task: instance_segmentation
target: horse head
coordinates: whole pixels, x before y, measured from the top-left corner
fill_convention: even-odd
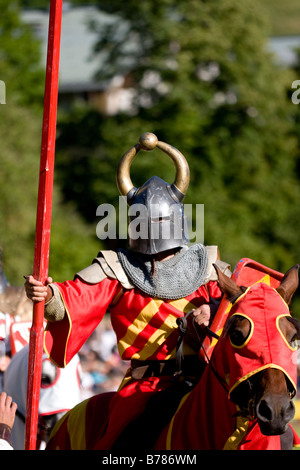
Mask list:
[[[231,279],[223,275],[217,267],[220,288],[232,304],[230,312],[224,328],[224,334],[219,339],[224,343],[228,383],[230,400],[238,406],[241,414],[257,420],[261,431],[265,435],[276,435],[286,433],[289,421],[294,417],[295,409],[292,399],[296,392],[297,375],[296,362],[297,339],[300,338],[300,322],[291,316],[289,310],[289,304],[299,284],[298,271],[299,265],[295,265],[287,272],[276,290],[262,281],[247,288],[240,287]]]

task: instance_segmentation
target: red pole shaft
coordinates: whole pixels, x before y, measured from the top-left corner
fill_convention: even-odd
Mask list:
[[[59,71],[60,42],[61,34],[62,0],[50,0],[50,7],[46,72],[44,106],[39,181],[36,226],[36,230],[33,277],[45,284],[48,274],[50,239],[54,166],[57,113],[57,106]],[[26,413],[25,450],[35,450],[36,446],[39,402],[40,391],[43,347],[43,336],[44,302],[40,302],[33,305],[33,318],[30,336],[28,366],[27,399]]]

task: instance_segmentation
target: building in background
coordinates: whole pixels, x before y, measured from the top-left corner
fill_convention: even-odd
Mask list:
[[[72,7],[68,2],[64,2],[63,7],[61,35],[60,65],[59,76],[59,107],[68,108],[71,103],[83,101],[94,106],[107,114],[114,114],[121,110],[128,110],[130,106],[132,91],[127,85],[127,80],[122,77],[116,76],[110,83],[100,82],[95,77],[97,72],[101,67],[101,54],[97,54],[97,58],[93,57],[93,48],[101,32],[101,26],[104,22],[113,21],[113,17],[100,11],[93,6]],[[38,9],[23,9],[22,14],[22,20],[31,26],[34,33],[41,42],[42,67],[46,66],[49,14],[48,10]],[[92,30],[90,22],[97,23],[97,30]]]
[[[102,112],[111,115],[121,111],[130,111],[132,99],[134,92],[128,77],[117,76],[109,83],[101,82],[95,78],[97,72],[101,67],[101,54],[93,55],[93,49],[101,31],[101,25],[107,22],[113,22],[115,17],[102,12],[94,6],[87,6],[73,7],[69,2],[64,2],[63,6],[59,82],[59,107],[67,109],[72,103],[82,101],[94,106]],[[41,41],[42,55],[42,66],[46,66],[49,12],[42,9],[25,9],[22,13],[22,20],[31,26],[37,38]],[[293,65],[297,58],[295,50],[300,47],[300,36],[291,36],[287,37],[278,37],[270,38],[269,49],[274,54],[276,63],[285,67]],[[91,22],[97,25],[96,29],[91,29]]]

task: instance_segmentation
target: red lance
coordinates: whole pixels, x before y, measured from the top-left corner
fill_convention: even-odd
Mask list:
[[[50,237],[54,166],[58,91],[60,44],[61,32],[62,0],[50,0],[50,6],[46,71],[42,136],[37,211],[35,245],[33,274],[34,278],[45,284],[48,274]],[[33,304],[33,318],[30,333],[28,370],[26,417],[25,438],[25,450],[36,450],[38,418],[42,365],[44,326],[43,327],[44,313],[44,301]]]

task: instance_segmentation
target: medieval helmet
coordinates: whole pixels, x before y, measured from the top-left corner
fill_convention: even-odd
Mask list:
[[[145,254],[151,255],[175,248],[183,247],[188,242],[187,226],[183,208],[183,202],[189,183],[190,176],[188,163],[183,155],[175,148],[163,142],[159,141],[153,133],[145,133],[140,137],[139,142],[124,154],[117,169],[117,184],[120,194],[126,198],[129,206],[129,248],[133,251]],[[136,188],[133,184],[130,177],[130,167],[133,160],[140,150],[150,151],[157,147],[165,153],[172,159],[175,166],[176,172],[174,184],[169,184],[157,176],[152,177],[140,187]]]

